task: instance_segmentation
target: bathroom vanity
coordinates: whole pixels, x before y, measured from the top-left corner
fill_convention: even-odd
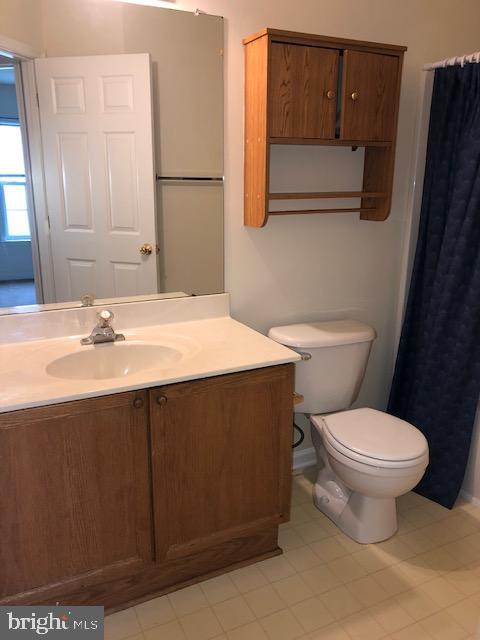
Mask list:
[[[101,604],[111,611],[235,567],[280,553],[277,543],[278,524],[289,519],[294,364],[299,355],[234,321],[228,314],[228,295],[114,305],[117,326],[126,336],[125,342],[82,347],[77,339],[91,328],[94,309],[76,309],[18,316],[11,343],[0,345],[0,525],[0,604]],[[183,344],[182,355],[163,364],[159,350],[158,365],[134,366],[131,374],[106,378],[94,367],[82,369],[83,354],[108,354],[109,361],[132,360],[135,346],[172,348]],[[11,315],[0,319],[4,332],[15,325]],[[58,367],[58,362],[74,357],[77,367]],[[138,326],[129,328],[129,321],[137,312]],[[74,325],[80,336],[67,335]],[[20,340],[27,330],[31,332],[28,340]],[[97,378],[87,378],[89,369]]]

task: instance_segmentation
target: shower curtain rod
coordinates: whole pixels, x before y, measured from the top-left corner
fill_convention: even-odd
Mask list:
[[[428,63],[424,65],[423,70],[427,71],[432,70],[439,68],[443,68],[448,66],[461,65],[462,67],[467,63],[480,63],[480,50],[471,54],[449,58],[436,62],[432,63]]]

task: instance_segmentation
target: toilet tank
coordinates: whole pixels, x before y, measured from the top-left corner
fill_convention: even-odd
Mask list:
[[[295,412],[313,414],[334,412],[348,409],[357,398],[364,375],[372,343],[376,336],[375,330],[367,324],[353,320],[335,320],[333,321],[315,322],[273,327],[268,334],[270,338],[302,354],[302,361],[296,363],[295,390],[304,396],[304,402],[295,406]]]

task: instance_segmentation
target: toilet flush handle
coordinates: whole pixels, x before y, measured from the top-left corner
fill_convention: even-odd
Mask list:
[[[305,352],[298,352],[301,357],[302,361],[307,361],[311,359],[312,357],[313,356],[309,353]]]

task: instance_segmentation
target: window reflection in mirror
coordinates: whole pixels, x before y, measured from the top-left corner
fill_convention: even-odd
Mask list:
[[[22,305],[28,305],[37,303],[37,292],[35,287],[32,254],[31,233],[27,201],[25,161],[18,107],[16,69],[11,60],[0,57],[0,308]]]

